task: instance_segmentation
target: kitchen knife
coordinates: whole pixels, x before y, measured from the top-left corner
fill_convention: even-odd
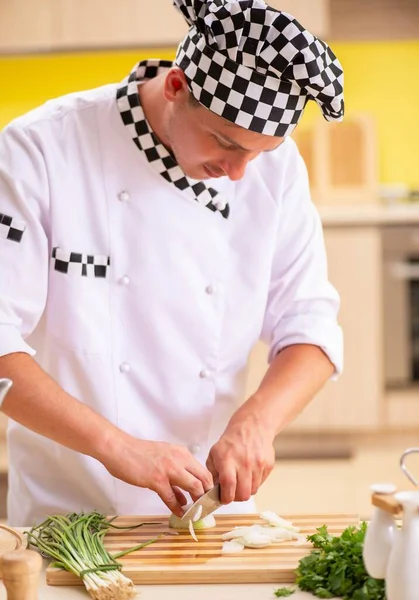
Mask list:
[[[220,495],[220,485],[216,484],[213,488],[200,497],[195,503],[191,505],[181,518],[182,521],[196,520],[196,516],[202,519],[211,514],[221,506]]]

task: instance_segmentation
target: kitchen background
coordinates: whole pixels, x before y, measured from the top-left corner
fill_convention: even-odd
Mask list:
[[[274,472],[257,495],[258,507],[283,513],[310,512],[356,512],[365,518],[370,512],[368,484],[378,481],[391,481],[403,488],[412,487],[399,468],[399,457],[408,446],[419,446],[419,0],[270,0],[271,6],[292,12],[309,29],[329,42],[345,68],[347,114],[344,124],[334,125],[323,123],[315,106],[308,108],[295,136],[308,165],[313,197],[323,220],[331,280],[341,293],[342,305],[340,319],[345,335],[346,370],[339,380],[328,384],[298,419],[276,440],[277,460]],[[173,58],[177,41],[185,34],[185,24],[168,0],[88,0],[0,0],[0,127],[51,97],[123,79],[135,62],[144,57]],[[0,417],[0,518],[4,518],[7,475],[6,420]],[[249,362],[248,394],[254,390],[266,369],[266,348],[258,343]],[[408,463],[419,478],[419,454]]]

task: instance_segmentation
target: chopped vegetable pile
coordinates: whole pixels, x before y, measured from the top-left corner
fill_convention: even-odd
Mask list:
[[[242,551],[245,547],[252,548],[262,548],[270,545],[274,543],[296,539],[298,544],[306,542],[306,537],[298,532],[298,529],[291,522],[284,519],[272,512],[268,511],[260,513],[261,519],[265,521],[265,524],[256,524],[248,526],[237,527],[221,536],[224,542],[222,553],[236,553]]]
[[[385,600],[385,584],[383,580],[377,580],[370,577],[365,570],[363,559],[363,546],[367,525],[364,521],[359,528],[353,526],[345,529],[341,536],[333,536],[328,533],[327,526],[320,527],[315,534],[307,537],[314,547],[310,554],[300,560],[296,573],[297,573],[296,583],[301,590],[311,592],[319,598],[330,598],[341,597],[345,600]],[[282,589],[274,593],[279,597],[285,595]],[[294,590],[289,590],[290,594]]]
[[[51,566],[64,569],[80,577],[91,596],[96,600],[127,600],[136,596],[136,590],[131,580],[124,576],[121,572],[122,565],[117,562],[118,558],[150,544],[160,538],[155,538],[136,546],[112,555],[105,548],[103,540],[105,535],[110,528],[131,530],[140,527],[145,524],[149,525],[158,523],[141,523],[132,527],[120,527],[113,524],[113,519],[108,519],[103,515],[97,512],[90,513],[72,513],[65,515],[57,515],[48,517],[44,522],[27,532],[29,542],[40,550],[43,556],[52,558],[56,561]]]

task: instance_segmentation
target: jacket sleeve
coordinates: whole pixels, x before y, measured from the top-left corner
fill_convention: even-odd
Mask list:
[[[0,134],[0,356],[15,352],[24,352],[34,356],[35,352],[24,340],[33,332],[41,317],[46,303],[47,292],[49,255],[47,232],[49,219],[49,198],[47,173],[42,154],[36,139],[31,139],[20,127],[11,125]]]
[[[295,344],[311,344],[319,346],[329,358],[335,368],[334,378],[341,373],[343,366],[343,337],[337,318],[340,302],[339,295],[328,280],[327,262],[321,221],[316,209],[311,200],[307,172],[303,159],[295,148],[288,166],[280,206],[280,217],[272,268],[270,286],[263,327],[262,338],[270,347],[269,362],[285,347]]]

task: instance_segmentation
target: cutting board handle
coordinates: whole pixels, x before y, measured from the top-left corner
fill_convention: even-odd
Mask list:
[[[42,558],[37,552],[30,550],[19,550],[5,553],[0,560],[0,570],[2,574],[2,579],[7,591],[7,600],[38,600],[38,591],[39,577],[42,566]]]

